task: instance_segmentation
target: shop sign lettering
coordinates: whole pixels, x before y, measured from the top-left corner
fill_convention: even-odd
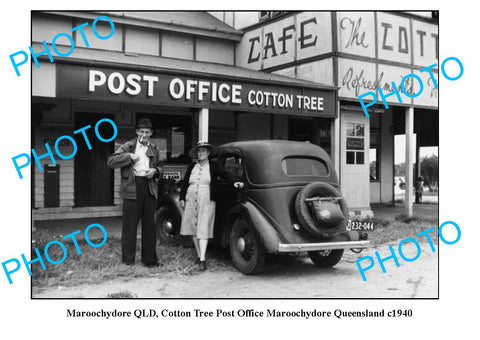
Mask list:
[[[332,41],[331,12],[303,12],[290,15],[278,20],[266,22],[262,27],[258,27],[246,30],[236,51],[236,57],[239,66],[255,69],[266,69],[327,53],[332,52]]]
[[[57,65],[57,97],[72,97],[85,99],[98,98],[121,101],[149,103],[157,105],[176,105],[188,107],[199,107],[218,108],[230,110],[278,113],[295,113],[310,114],[325,117],[335,117],[334,105],[335,101],[335,91],[311,88],[300,88],[282,84],[268,85],[238,81],[172,75],[168,74],[131,72],[106,69],[90,69],[86,67],[71,65],[67,68],[62,65]]]
[[[162,178],[168,180],[170,179],[177,180],[177,181],[181,179],[181,175],[180,171],[165,171],[163,174]]]
[[[267,32],[263,38],[264,43],[262,47],[261,42],[261,35],[256,35],[248,39],[249,45],[248,64],[259,61],[262,54],[263,54],[262,58],[265,60],[271,57],[275,57],[279,54],[286,54],[290,52],[287,48],[287,41],[294,38],[292,32],[295,32],[295,25],[290,25],[282,28],[282,36],[274,37],[273,32]],[[318,37],[308,32],[308,26],[316,25],[318,20],[314,17],[300,22],[299,25],[300,28],[297,40],[299,49],[304,49],[312,47],[315,47]]]
[[[364,139],[362,138],[358,138],[348,137],[347,140],[347,149],[354,150],[364,150]]]
[[[343,77],[341,85],[346,87],[349,91],[353,90],[357,98],[361,90],[374,90],[381,85],[383,77],[383,73],[379,74],[375,80],[368,80],[364,75],[365,71],[363,68],[356,72],[352,66],[347,70],[344,77]]]
[[[341,19],[340,24],[340,29],[348,32],[348,38],[345,44],[344,48],[348,48],[350,46],[359,46],[364,48],[368,48],[369,44],[365,42],[366,34],[365,30],[361,30],[362,20],[361,16],[358,20],[354,20],[348,17],[346,17]]]
[[[403,102],[402,97],[400,93],[409,98],[414,98],[420,96],[424,88],[423,82],[419,75],[411,73],[403,77],[398,87],[393,80],[390,84],[386,84],[382,87],[377,88],[379,94],[382,100],[385,110],[389,108],[387,100],[388,97],[395,96],[400,104]],[[443,75],[447,80],[454,81],[462,77],[464,70],[463,65],[459,59],[455,57],[449,57],[443,61],[440,68]],[[358,96],[358,99],[366,117],[370,117],[367,111],[367,108],[377,103],[377,96],[375,92],[370,91]],[[437,90],[438,87],[438,83],[435,79],[432,69],[438,66],[436,63],[420,70],[420,72],[428,72],[430,77],[429,79]],[[458,65],[458,75],[448,75],[445,70],[446,64],[451,61]],[[414,78],[418,84],[418,90],[415,94],[413,91],[413,82]],[[367,96],[371,97],[366,99],[372,100],[368,103],[364,103]],[[390,92],[385,94],[384,91]]]
[[[338,46],[340,52],[399,62],[421,66],[426,66],[438,60],[438,25],[435,23],[422,21],[382,12],[338,12],[337,16],[338,34],[339,41]],[[413,64],[411,58],[413,53]]]

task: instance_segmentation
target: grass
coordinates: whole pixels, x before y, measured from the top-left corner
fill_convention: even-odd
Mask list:
[[[115,293],[112,293],[107,295],[107,298],[119,299],[124,298],[126,299],[131,298],[137,298],[137,295],[127,290],[123,290]]]
[[[82,284],[96,284],[118,279],[127,281],[136,278],[154,277],[167,274],[180,275],[196,275],[200,273],[194,263],[196,256],[194,249],[160,244],[156,249],[161,266],[157,268],[146,268],[141,264],[140,255],[140,240],[137,240],[137,253],[135,265],[128,266],[121,263],[121,241],[119,237],[110,236],[103,246],[96,248],[91,247],[84,240],[76,239],[82,252],[79,256],[72,240],[65,240],[60,236],[53,235],[44,229],[33,232],[32,252],[35,258],[34,248],[38,248],[46,265],[45,271],[38,262],[31,265],[32,275],[32,287],[39,290],[52,287],[70,287]],[[403,215],[394,217],[382,218],[374,218],[363,222],[373,222],[374,231],[368,232],[368,239],[376,246],[387,244],[409,237],[426,241],[426,237],[417,237],[418,233],[433,227],[436,231],[429,234],[435,244],[438,244],[438,221],[436,217],[417,217],[409,218]],[[208,272],[233,270],[228,250],[209,246],[208,255]],[[62,264],[54,265],[47,261],[44,254],[45,245],[53,240],[59,240],[64,244],[67,250],[67,258]],[[63,252],[58,245],[52,245],[48,252],[51,259],[57,261],[62,258]],[[132,293],[127,291],[120,291],[107,296],[113,298],[133,298]],[[100,240],[91,239],[94,244],[99,244]]]
[[[408,217],[404,215],[400,215],[390,218],[375,218],[363,221],[366,222],[373,222],[374,227],[374,231],[368,232],[368,239],[372,241],[376,245],[388,243],[401,240],[405,238],[414,238],[420,241],[426,240],[425,236],[418,237],[417,234],[432,227],[435,228],[435,232],[429,233],[430,237],[434,243],[438,243],[438,219],[435,217]]]
[[[159,245],[156,249],[161,266],[157,268],[146,268],[141,263],[140,240],[137,240],[137,249],[136,264],[128,266],[121,263],[121,240],[117,237],[109,237],[103,246],[96,248],[89,246],[85,240],[76,239],[82,252],[79,256],[72,240],[65,240],[58,236],[53,236],[42,230],[33,232],[32,243],[32,258],[37,257],[33,249],[37,247],[45,263],[46,270],[42,269],[41,265],[37,262],[31,265],[32,275],[32,287],[40,289],[51,287],[74,286],[82,284],[100,283],[115,279],[128,280],[141,277],[153,277],[170,273],[181,275],[195,275],[199,273],[197,267],[193,264],[196,257],[194,249],[164,245]],[[55,239],[61,241],[67,249],[67,257],[61,264],[55,265],[47,261],[44,255],[45,244]],[[209,249],[208,258],[209,271],[225,270],[231,266],[228,258],[225,254],[214,249]],[[53,244],[48,250],[48,254],[53,261],[59,261],[63,255],[61,247]],[[102,241],[91,239],[94,244]]]

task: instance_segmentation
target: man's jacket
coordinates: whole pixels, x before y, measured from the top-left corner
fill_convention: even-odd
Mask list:
[[[121,177],[120,196],[124,199],[136,199],[136,189],[135,178],[133,170],[133,162],[130,156],[131,153],[135,153],[137,142],[136,138],[125,143],[118,148],[115,153],[111,154],[108,158],[107,162],[107,166],[111,168],[120,168]],[[158,169],[158,173],[148,180],[148,184],[150,192],[156,199],[158,194],[158,181],[163,173],[163,163],[160,159],[159,151],[156,146],[150,140],[146,155],[149,159],[149,167]]]

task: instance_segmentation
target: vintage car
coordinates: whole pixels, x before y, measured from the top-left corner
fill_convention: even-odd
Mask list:
[[[367,247],[369,241],[360,238],[357,232],[345,231],[348,220],[348,210],[346,202],[340,192],[337,176],[327,153],[320,147],[311,143],[277,140],[259,140],[257,141],[242,141],[225,144],[219,147],[217,160],[240,181],[244,182],[244,189],[236,189],[228,183],[219,179],[214,236],[213,242],[229,247],[232,261],[235,267],[244,274],[252,274],[259,271],[267,253],[307,252],[314,263],[320,267],[332,267],[340,261],[345,249],[361,249]],[[158,237],[162,241],[173,244],[178,244],[186,240],[179,234],[182,212],[179,203],[179,188],[178,184],[165,190],[155,217]]]

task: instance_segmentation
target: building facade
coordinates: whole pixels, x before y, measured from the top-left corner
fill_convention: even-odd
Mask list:
[[[371,202],[393,202],[393,135],[416,132],[417,146],[438,145],[438,93],[420,69],[438,61],[438,21],[409,14],[374,12],[296,12],[282,13],[260,12],[32,12],[32,49],[37,52],[47,47],[53,51],[52,39],[60,33],[70,32],[75,45],[74,52],[64,57],[56,55],[53,63],[46,54],[37,57],[40,65],[32,64],[32,146],[39,155],[47,153],[46,144],[53,145],[59,136],[70,135],[77,141],[76,155],[70,159],[62,159],[53,151],[55,162],[49,156],[41,159],[44,170],[32,166],[32,207],[34,220],[112,216],[121,216],[122,204],[119,194],[120,172],[106,168],[106,157],[120,144],[135,137],[134,125],[139,118],[149,117],[156,126],[153,137],[165,160],[167,177],[181,178],[189,162],[188,149],[201,138],[217,145],[236,140],[263,139],[281,139],[306,141],[320,145],[331,155],[338,171],[343,192],[353,213],[369,216]],[[399,83],[402,77],[412,72],[420,74],[425,80],[424,94],[412,99],[405,97],[401,103],[389,97],[389,110],[378,104],[369,109],[370,118],[365,117],[357,99],[358,94],[381,87],[387,93],[392,81]],[[102,118],[114,120],[119,132],[114,142],[106,143],[96,138],[93,127]],[[55,43],[57,50],[65,54],[71,49],[71,40],[58,38]],[[72,153],[75,145],[64,139],[57,150],[64,155]],[[80,134],[72,133],[88,125],[90,149]],[[97,129],[101,136],[111,136],[113,131],[107,123]],[[95,20],[100,16],[107,16],[113,24],[106,20]],[[415,92],[416,83],[410,83],[408,89]],[[81,31],[75,28],[86,23]]]
[[[413,163],[419,164],[419,148],[423,146],[438,146],[438,88],[434,85],[438,78],[438,12],[402,13],[396,12],[225,12],[216,16],[243,32],[243,37],[236,50],[236,62],[238,66],[279,74],[338,87],[337,116],[326,124],[331,125],[332,143],[331,154],[339,174],[342,190],[354,214],[371,215],[370,203],[394,203],[394,135],[406,134],[407,143],[406,151],[407,175],[407,192],[412,192],[413,177],[420,174],[420,167],[413,168]],[[360,106],[358,96],[371,91],[375,93],[380,104],[371,107],[368,119]],[[402,78],[410,74],[418,75],[422,81],[422,85],[411,76],[403,85],[409,96],[422,92],[414,98],[404,95],[401,86]],[[378,88],[387,96],[388,108],[382,103]],[[393,90],[393,82],[399,90],[400,98],[395,95],[388,96]],[[429,73],[421,70],[434,64],[432,80]],[[407,209],[411,207],[412,195],[406,195]]]

